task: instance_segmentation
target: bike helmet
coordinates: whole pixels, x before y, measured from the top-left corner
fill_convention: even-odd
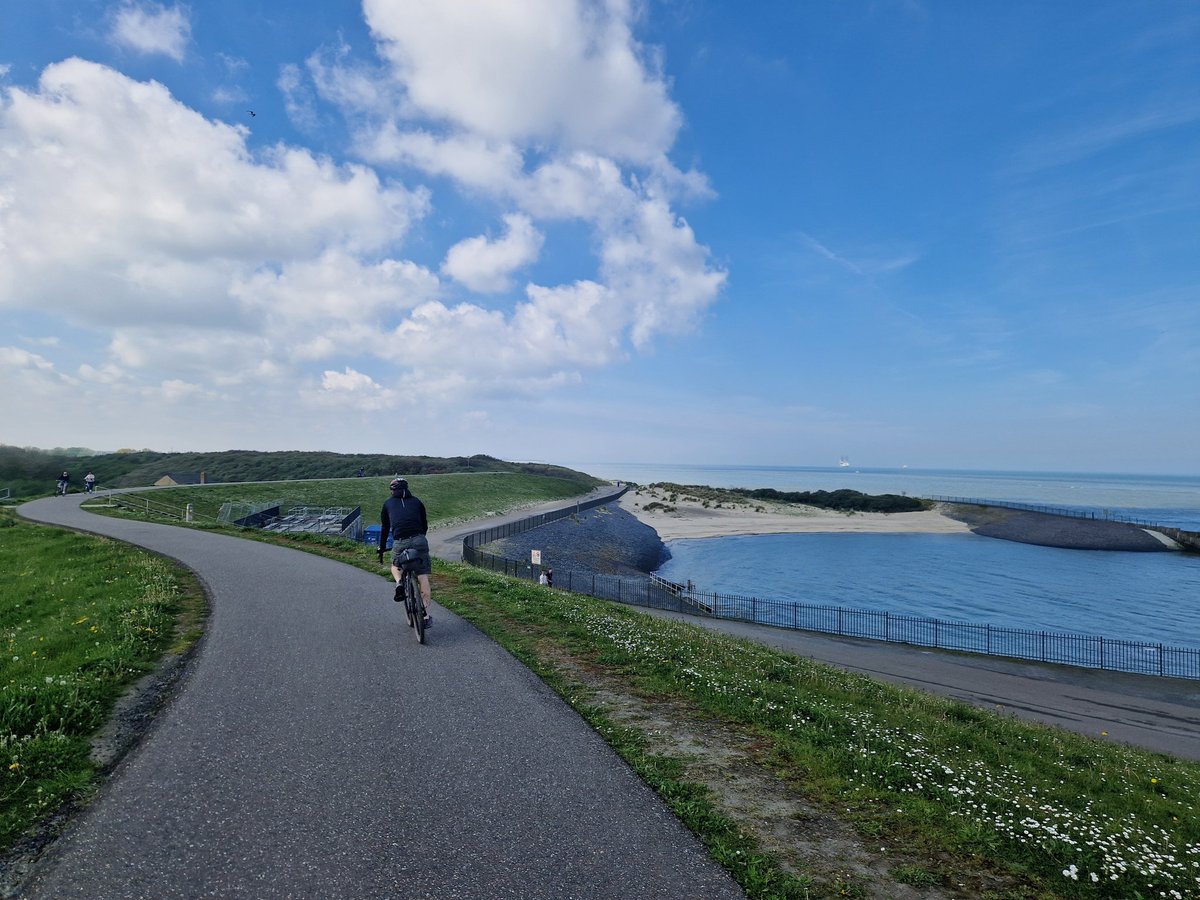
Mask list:
[[[392,480],[389,486],[392,491],[405,491],[409,488],[406,479],[397,477]]]

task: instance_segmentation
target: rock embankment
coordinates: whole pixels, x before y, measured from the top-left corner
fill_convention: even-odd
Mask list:
[[[967,524],[974,533],[984,536],[1024,543],[1069,549],[1150,552],[1168,551],[1173,548],[1138,526],[1114,521],[1079,518],[1011,508],[944,503],[939,506],[944,514]]]
[[[530,550],[542,551],[542,566],[555,569],[556,583],[565,571],[591,575],[644,576],[658,568],[670,554],[655,530],[614,504],[585,511],[524,533],[492,542],[479,549],[514,560],[530,561]]]

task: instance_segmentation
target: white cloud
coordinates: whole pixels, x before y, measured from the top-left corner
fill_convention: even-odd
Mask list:
[[[395,405],[397,397],[394,391],[383,387],[369,376],[346,366],[343,372],[328,370],[323,372],[319,386],[305,390],[304,397],[316,406],[350,407],[359,411],[372,412],[386,409]]]
[[[398,2],[394,0],[364,0],[365,17],[413,107],[428,118],[495,141],[511,141],[593,151],[636,163],[651,163],[668,150],[681,123],[680,113],[667,94],[667,84],[647,52],[631,34],[631,4],[625,0],[592,1],[528,0],[520,4],[475,0],[452,3]]]
[[[449,179],[470,199],[486,197],[514,208],[540,236],[561,223],[583,222],[592,227],[596,254],[572,286],[533,285],[530,297],[577,294],[580,283],[598,288],[582,308],[602,323],[604,361],[620,358],[609,342],[647,346],[655,334],[687,330],[716,298],[726,279],[688,225],[671,210],[672,199],[704,197],[712,193],[702,173],[678,171],[666,158],[681,120],[653,54],[632,38],[633,7],[622,0],[536,0],[518,5],[483,2],[428,4],[400,0],[366,0],[364,11],[390,69],[382,73],[337,61],[309,60],[318,90],[361,126],[358,147],[373,162],[415,168],[429,175]],[[478,293],[510,289],[512,273],[533,259],[531,246],[515,231],[496,241],[476,235],[461,241],[449,251],[441,271]],[[561,352],[532,354],[553,367],[579,358],[567,340],[543,344]],[[495,312],[442,308],[458,328],[495,317]],[[536,300],[487,327],[513,329],[520,318],[541,310]],[[411,327],[422,329],[427,324],[415,317]]]
[[[442,271],[471,290],[482,293],[497,293],[510,289],[512,272],[536,260],[544,239],[526,215],[511,214],[504,217],[506,232],[502,237],[494,241],[482,236],[465,239],[451,247],[442,266]]]
[[[337,166],[300,149],[278,146],[257,157],[245,145],[245,130],[209,120],[175,101],[161,84],[135,82],[108,68],[74,58],[47,68],[35,93],[12,89],[0,111],[0,137],[8,152],[0,158],[0,227],[6,237],[0,261],[0,305],[30,308],[51,307],[75,321],[101,325],[177,323],[241,326],[242,311],[230,287],[248,278],[266,262],[308,260],[336,247],[346,254],[374,253],[394,245],[427,207],[426,193],[386,184],[362,166]]]
[[[114,43],[143,54],[160,54],[168,56],[178,62],[182,62],[191,34],[191,25],[186,8],[178,5],[168,8],[158,3],[148,2],[134,3],[124,3],[113,15],[110,37]]]

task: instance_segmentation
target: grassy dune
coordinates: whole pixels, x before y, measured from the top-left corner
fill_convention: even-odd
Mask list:
[[[146,493],[154,504],[181,509],[190,503],[198,519],[215,518],[225,502],[252,503],[282,501],[285,507],[302,505],[320,507],[362,507],[364,525],[378,524],[380,509],[389,495],[390,476],[309,481],[297,481],[168,488]],[[507,473],[414,476],[408,479],[412,490],[425,503],[433,526],[447,524],[542,501],[572,498],[585,493],[592,485],[570,477]],[[105,503],[101,497],[95,504]]]

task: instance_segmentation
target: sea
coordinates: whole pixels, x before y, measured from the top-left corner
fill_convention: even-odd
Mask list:
[[[667,542],[670,557],[657,572],[669,581],[691,582],[700,590],[748,597],[877,610],[954,621],[1073,633],[1200,648],[1200,555],[1069,550],[1028,545],[965,534],[838,534],[740,536]],[[577,463],[570,466],[597,476],[646,484],[662,481],[718,487],[768,487],[784,490],[833,490],[849,488],[865,493],[1005,501],[1163,525],[1200,532],[1200,476],[899,469]]]

